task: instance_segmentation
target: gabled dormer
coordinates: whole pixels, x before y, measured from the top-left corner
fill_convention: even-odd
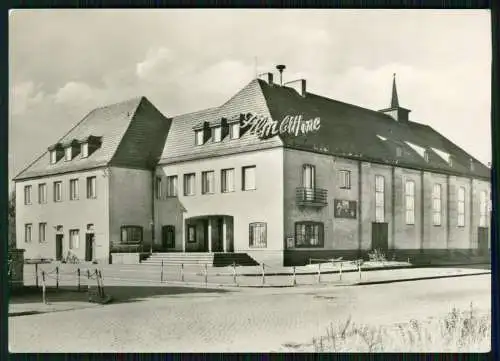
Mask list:
[[[229,131],[227,120],[226,118],[221,118],[215,121],[209,123],[211,139],[213,143],[217,143],[222,141],[227,135]]]
[[[72,140],[67,142],[63,144],[64,150],[64,155],[65,161],[70,161],[80,153],[80,143],[78,140],[74,139]]]
[[[50,157],[50,164],[56,164],[64,155],[64,149],[62,144],[61,143],[58,143],[51,145],[48,149]]]
[[[202,145],[206,143],[210,137],[211,136],[210,131],[210,124],[207,122],[202,122],[193,127],[195,138],[195,145]]]
[[[91,135],[86,138],[82,139],[80,142],[80,148],[81,156],[82,158],[86,158],[88,157],[98,149],[99,149],[102,143],[102,137],[99,137]]]
[[[229,131],[229,138],[230,140],[239,139],[241,136],[241,125],[243,117],[243,114],[238,114],[227,119],[227,123]]]
[[[392,92],[391,103],[390,107],[385,109],[379,110],[379,112],[383,113],[388,115],[398,122],[407,122],[409,119],[409,113],[412,111],[410,110],[399,106],[399,103],[397,91],[395,77],[396,74],[393,74],[393,81]]]

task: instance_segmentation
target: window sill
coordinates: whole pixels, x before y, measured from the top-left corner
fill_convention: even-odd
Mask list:
[[[231,190],[233,191],[221,191],[221,194],[234,193],[235,193],[235,190]]]
[[[242,191],[247,192],[251,191],[255,191],[258,189],[255,188],[253,189],[242,189]]]

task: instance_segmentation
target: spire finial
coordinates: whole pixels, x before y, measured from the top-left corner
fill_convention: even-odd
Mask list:
[[[396,73],[393,73],[393,82],[392,91],[391,104],[391,108],[397,108],[399,107],[399,103],[398,98],[396,84]]]

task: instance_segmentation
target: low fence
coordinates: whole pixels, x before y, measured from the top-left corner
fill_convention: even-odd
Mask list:
[[[29,283],[29,279],[33,277],[36,287],[43,285],[58,288],[62,285],[73,286],[78,290],[82,290],[82,284],[89,284],[95,281],[98,288],[95,274],[100,274],[101,285],[104,278],[108,286],[128,286],[145,284],[154,285],[183,285],[207,287],[211,286],[260,287],[270,286],[279,287],[290,287],[325,283],[354,282],[362,280],[363,276],[362,264],[361,260],[351,261],[334,259],[324,263],[317,263],[304,266],[284,267],[275,267],[264,264],[257,266],[240,266],[236,264],[226,267],[216,268],[206,264],[195,264],[191,263],[177,264],[172,264],[164,262],[158,265],[137,265],[103,266],[99,269],[91,269],[81,265],[74,265],[62,264],[57,266],[36,264],[27,266],[34,269],[25,272],[25,283]],[[348,271],[349,277],[345,278]]]

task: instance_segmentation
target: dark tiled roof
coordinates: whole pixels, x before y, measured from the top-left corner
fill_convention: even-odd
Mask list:
[[[107,165],[112,161],[117,165],[144,168],[147,162],[143,161],[146,156],[152,157],[157,159],[167,133],[158,139],[158,133],[162,130],[161,123],[169,123],[144,96],[129,100],[95,109],[89,113],[67,133],[54,143],[68,143],[75,139],[82,141],[91,135],[101,137],[102,145],[86,158],[82,158],[80,154],[70,161],[65,161],[64,157],[55,164],[50,164],[50,155],[48,150],[14,178],[16,180],[68,172],[85,170]],[[147,155],[141,155],[141,149],[148,151]],[[158,143],[160,143],[160,149],[155,151],[154,143],[158,149]],[[135,138],[130,141],[122,142],[128,138]],[[145,117],[141,115],[148,112],[150,113]],[[124,143],[134,143],[132,146]],[[144,148],[144,143],[149,146]],[[156,138],[150,138],[156,134]],[[152,155],[148,153],[157,153]]]
[[[442,173],[489,178],[491,170],[485,166],[429,126],[409,121],[397,122],[386,114],[330,99],[310,93],[303,97],[292,88],[269,84],[262,80],[255,80],[251,82],[230,100],[220,107],[180,116],[173,118],[172,126],[162,154],[161,164],[207,157],[280,146],[335,155],[386,164],[396,164],[402,167],[421,169]],[[321,124],[320,131],[298,136],[282,135],[263,140],[254,135],[244,134],[240,140],[229,140],[227,136],[221,143],[208,143],[201,146],[194,146],[194,136],[193,127],[201,122],[212,122],[222,117],[233,117],[238,114],[247,112],[270,117],[278,121],[289,115],[302,115],[304,119],[320,117]],[[430,148],[434,148],[452,155],[454,163],[450,165]],[[406,142],[425,148],[429,152],[428,161]],[[474,172],[470,170],[470,158],[475,162]],[[402,154],[397,156],[397,147],[401,149]],[[387,139],[383,140],[377,134]]]

